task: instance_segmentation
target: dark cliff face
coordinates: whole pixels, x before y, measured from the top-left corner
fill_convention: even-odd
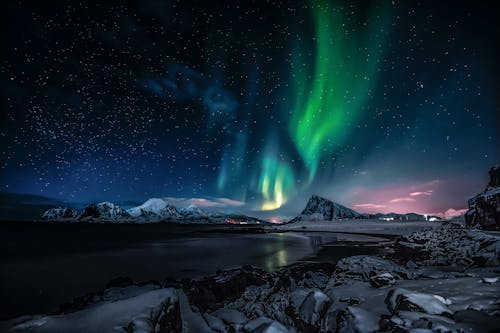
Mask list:
[[[308,215],[310,217],[315,216],[322,215],[323,220],[330,220],[346,218],[358,218],[360,214],[348,208],[336,203],[329,200],[316,195],[313,195],[309,200],[304,210],[302,211],[301,216],[307,220]]]
[[[491,168],[489,172],[490,180],[485,190],[469,200],[469,209],[465,216],[466,222],[468,227],[477,227],[490,230],[500,230],[500,166],[496,166]]]
[[[488,185],[488,187],[500,187],[500,165],[498,166],[492,167],[489,171],[490,181]]]
[[[323,214],[323,219],[328,220],[333,220],[333,213],[334,207],[333,202],[324,198],[320,197],[314,194],[309,200],[305,208],[302,212],[301,215]]]

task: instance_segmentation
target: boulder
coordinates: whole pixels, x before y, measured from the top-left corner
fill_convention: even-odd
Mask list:
[[[334,274],[335,283],[341,283],[345,281],[359,280],[368,282],[372,278],[378,275],[385,274],[390,274],[394,280],[403,279],[412,279],[416,276],[412,272],[390,260],[383,259],[378,257],[360,255],[358,256],[353,256],[341,259],[337,264]]]
[[[437,315],[450,317],[454,314],[448,307],[451,303],[451,301],[439,295],[416,292],[399,288],[401,289],[396,289],[390,290],[385,300],[388,310],[392,313],[398,315],[401,311],[418,312],[434,315]]]

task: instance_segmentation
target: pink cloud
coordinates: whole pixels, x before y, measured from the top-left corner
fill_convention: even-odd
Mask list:
[[[222,197],[220,198],[213,198],[209,199],[203,198],[182,198],[168,197],[164,199],[175,206],[183,207],[187,207],[193,205],[197,207],[204,208],[223,208],[238,207],[243,206],[247,203],[244,202]]]
[[[240,201],[227,198],[217,198],[217,200],[221,203],[225,204],[229,206],[242,206],[246,204],[245,202]]]
[[[386,185],[375,188],[366,188],[362,187],[354,188],[347,200],[347,204],[359,209],[360,212],[367,213],[388,213],[392,212],[399,213],[406,213],[413,212],[423,214],[437,211],[441,211],[441,196],[437,199],[433,197],[438,193],[442,193],[443,189],[448,187],[449,183],[442,180],[433,180],[425,182],[413,182],[397,185]],[[367,206],[365,203],[371,203]]]
[[[446,218],[450,218],[462,215],[463,213],[464,215],[466,211],[467,212],[468,209],[465,208],[461,209],[456,209],[450,208],[441,215]]]
[[[410,193],[410,196],[428,196],[432,195],[433,191],[434,190],[430,190],[426,191],[422,191],[424,192],[419,191]]]
[[[411,202],[415,201],[415,199],[407,197],[403,197],[399,198],[395,198],[390,200],[389,203],[393,203],[406,202]]]
[[[364,203],[362,204],[358,204],[354,205],[354,207],[361,208],[372,209],[376,209],[385,208],[386,206],[387,205],[377,204],[368,203]]]

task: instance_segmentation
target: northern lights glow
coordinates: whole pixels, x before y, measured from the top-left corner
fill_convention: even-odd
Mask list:
[[[262,162],[262,173],[260,178],[258,187],[263,196],[266,201],[262,204],[261,209],[264,210],[273,210],[282,206],[288,198],[288,193],[293,189],[294,183],[293,171],[287,164],[276,159],[275,155],[267,155]]]
[[[363,112],[363,107],[368,99],[377,80],[377,71],[383,51],[388,16],[387,9],[371,10],[367,26],[354,28],[348,22],[346,10],[337,4],[332,6],[326,1],[315,1],[312,8],[315,36],[315,54],[313,68],[308,67],[309,60],[303,55],[308,53],[305,46],[299,44],[293,47],[294,55],[291,68],[292,88],[291,95],[295,96],[289,126],[289,133],[307,169],[308,184],[314,180],[320,161],[325,157],[334,155],[335,149],[344,143]],[[287,177],[287,187],[283,186],[283,178],[291,173],[289,169],[265,157],[259,188],[266,201],[262,207],[263,210],[276,209],[286,202],[289,195],[289,191],[297,186],[291,176]]]
[[[351,28],[345,18],[346,14],[342,8],[331,8],[326,1],[317,1],[313,7],[316,38],[316,52],[312,79],[308,80],[307,60],[302,57],[300,45],[292,65],[295,101],[289,128],[290,134],[309,171],[309,181],[313,180],[322,157],[333,154],[333,148],[342,144],[347,137],[354,123],[360,118],[364,104],[369,96],[375,83],[378,66],[383,50],[385,30],[388,15],[384,9],[370,12],[369,24],[361,32]]]
[[[20,193],[55,202],[74,202],[76,208],[92,202],[109,201],[124,205],[137,205],[152,197],[203,198],[228,198],[245,204],[232,211],[258,216],[294,216],[312,194],[322,195],[351,208],[381,210],[410,210],[432,214],[466,207],[464,198],[484,187],[484,171],[499,163],[498,96],[498,53],[491,42],[497,38],[495,13],[486,6],[463,6],[445,2],[315,0],[242,2],[236,1],[188,2],[160,1],[86,3],[15,1],[6,3],[4,24],[17,34],[5,34],[1,75],[4,117],[0,125],[2,161],[0,175],[0,192],[7,193],[2,201],[18,203]],[[437,179],[445,184],[431,195],[405,197],[405,193],[422,192],[428,188],[412,189]],[[29,219],[41,216],[38,208],[34,208]],[[25,208],[8,208],[23,216]]]

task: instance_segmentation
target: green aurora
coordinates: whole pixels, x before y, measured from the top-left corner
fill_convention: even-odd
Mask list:
[[[291,68],[291,94],[294,98],[289,126],[289,134],[307,169],[307,181],[303,186],[311,183],[316,175],[320,162],[328,163],[328,159],[334,157],[335,149],[345,143],[358,120],[362,115],[364,105],[370,96],[377,79],[380,60],[383,53],[389,18],[388,8],[371,9],[365,26],[356,26],[351,23],[347,9],[325,1],[318,1],[313,4],[312,9],[315,32],[315,55],[313,68],[308,67],[307,46],[298,44],[294,48],[294,56]],[[293,169],[284,161],[278,161],[276,157],[266,155],[263,161],[259,185],[259,190],[266,200],[261,208],[265,210],[278,208],[287,201],[291,190],[295,188]]]

